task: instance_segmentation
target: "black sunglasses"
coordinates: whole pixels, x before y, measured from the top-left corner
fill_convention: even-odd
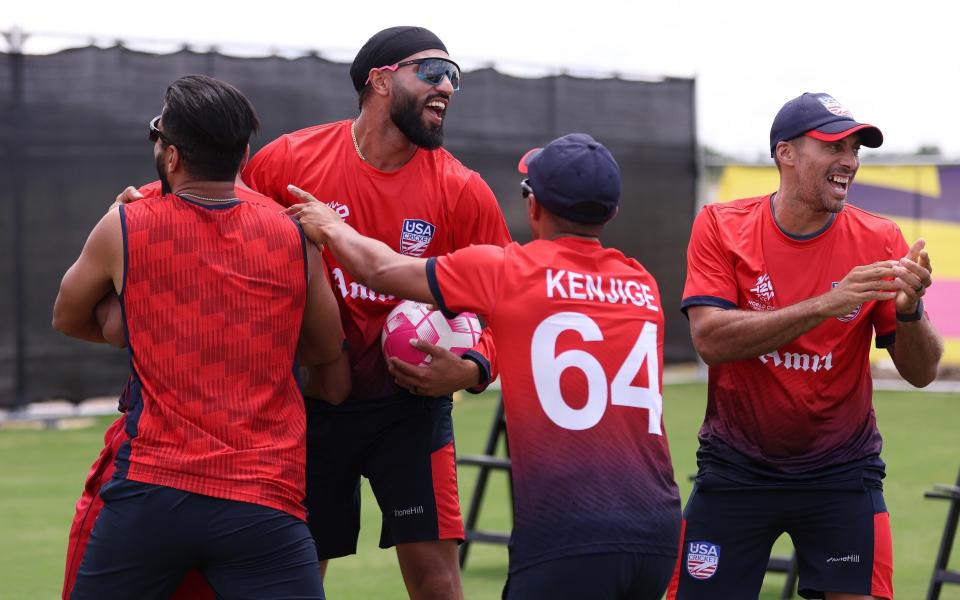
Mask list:
[[[522,197],[523,199],[527,199],[533,192],[532,188],[529,184],[529,179],[525,179],[520,182]]]
[[[437,86],[441,84],[445,76],[448,78],[454,91],[459,91],[460,87],[460,78],[461,74],[459,66],[453,61],[448,59],[436,57],[428,57],[400,62],[396,64],[395,68],[399,68],[410,65],[419,65],[416,74],[419,79],[433,86]]]
[[[157,139],[162,139],[166,145],[173,145],[172,140],[163,133],[158,127],[158,125],[162,115],[158,115],[149,122],[149,130],[148,137],[151,142],[156,143]]]

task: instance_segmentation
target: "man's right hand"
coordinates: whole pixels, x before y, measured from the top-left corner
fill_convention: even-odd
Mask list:
[[[288,191],[302,202],[286,208],[283,212],[300,223],[305,236],[312,242],[318,246],[326,242],[326,238],[330,228],[342,225],[343,220],[338,213],[319,201],[309,193],[293,185],[288,185]]]
[[[819,297],[819,312],[824,318],[845,316],[867,301],[882,301],[894,299],[902,284],[896,280],[897,274],[894,268],[898,261],[886,260],[867,265],[855,266],[833,289]]]
[[[127,204],[141,199],[144,197],[134,186],[128,186],[117,196],[113,204],[109,207],[108,212],[121,204]]]

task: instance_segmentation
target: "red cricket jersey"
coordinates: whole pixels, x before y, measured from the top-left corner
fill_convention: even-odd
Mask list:
[[[398,171],[384,172],[376,169],[358,157],[350,132],[351,120],[312,127],[282,136],[259,151],[243,173],[244,182],[286,206],[299,202],[287,190],[287,184],[294,184],[330,206],[363,235],[380,240],[397,252],[416,257],[438,256],[477,243],[504,245],[511,240],[494,195],[477,173],[466,168],[447,151],[418,149],[412,159]],[[365,400],[389,397],[401,391],[387,371],[380,347],[380,338],[383,321],[400,299],[363,287],[325,250],[323,255],[339,305],[348,346],[353,377],[351,400]]]
[[[215,497],[260,504],[304,518],[305,413],[295,374],[295,355],[306,297],[306,260],[304,241],[298,227],[287,217],[278,213],[273,202],[251,191],[237,187],[238,202],[204,206],[172,195],[148,198],[121,207],[125,257],[124,285],[120,297],[126,323],[133,379],[131,399],[126,418],[126,430],[131,439],[118,453],[116,476]]]
[[[589,239],[565,237],[504,247],[474,246],[428,262],[428,279],[439,306],[446,312],[475,311],[485,319],[497,338],[514,488],[515,519],[510,550],[510,571],[564,556],[602,552],[643,552],[675,557],[679,543],[680,503],[662,420],[662,357],[664,320],[657,283],[640,263]]]
[[[870,301],[841,317],[830,318],[790,343],[762,356],[709,367],[708,406],[700,435],[702,452],[715,439],[757,462],[787,474],[814,473],[879,454],[881,442],[874,415],[869,360],[870,340],[876,331],[878,348],[891,344],[895,330],[894,303]],[[688,250],[688,269],[681,309],[699,305],[751,311],[776,310],[827,292],[855,266],[904,257],[909,248],[895,223],[848,204],[819,234],[798,238],[785,234],[775,223],[771,209],[771,195],[706,206],[695,220]]]

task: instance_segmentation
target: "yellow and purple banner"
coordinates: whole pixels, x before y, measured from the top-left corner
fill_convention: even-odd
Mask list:
[[[898,224],[909,244],[918,238],[924,237],[933,268],[934,285],[927,291],[924,300],[925,309],[946,342],[945,364],[960,365],[960,259],[960,165],[862,165],[849,194],[849,203],[864,209],[890,218]],[[710,199],[722,202],[769,193],[777,189],[779,180],[776,167],[731,165],[722,168]],[[883,358],[881,354],[875,353],[874,358]]]

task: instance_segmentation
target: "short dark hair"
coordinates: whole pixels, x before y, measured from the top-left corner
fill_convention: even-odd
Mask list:
[[[607,222],[592,224],[577,222],[561,216],[544,205],[538,202],[539,206],[549,217],[554,223],[558,230],[563,233],[572,234],[582,236],[599,237]]]
[[[259,130],[260,124],[252,104],[239,90],[227,83],[204,75],[188,75],[175,80],[166,90],[164,108],[161,119],[164,133],[178,149],[183,158],[187,171],[198,179],[214,181],[231,181],[235,178],[251,135]]]

